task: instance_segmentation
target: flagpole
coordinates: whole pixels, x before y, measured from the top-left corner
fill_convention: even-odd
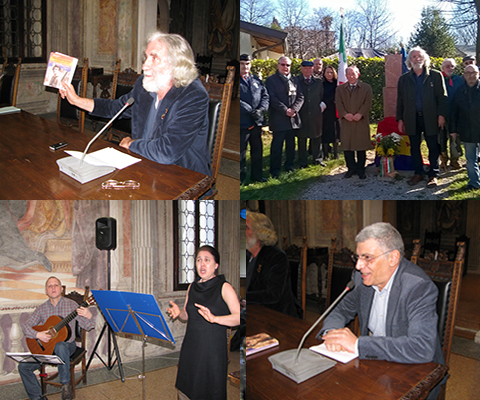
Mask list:
[[[345,71],[347,67],[347,59],[344,38],[344,26],[343,28],[344,19],[343,21],[345,11],[343,7],[340,8],[341,22],[340,37],[339,50],[339,54],[338,77],[338,86],[346,82]]]

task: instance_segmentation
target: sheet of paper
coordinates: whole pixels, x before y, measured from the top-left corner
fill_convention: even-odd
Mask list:
[[[0,114],[6,114],[17,113],[21,111],[21,109],[13,106],[8,106],[0,108]]]
[[[321,354],[325,356],[336,360],[343,363],[347,363],[354,359],[358,357],[358,355],[356,354],[343,351],[339,352],[334,352],[327,350],[327,349],[324,343],[322,343],[322,344],[310,347],[309,349],[313,351]]]
[[[84,161],[92,165],[101,166],[112,166],[118,169],[122,169],[141,161],[141,159],[131,156],[115,149],[110,147],[108,147],[86,155]],[[66,150],[65,152],[78,159],[81,159],[83,153],[76,151],[70,151]]]

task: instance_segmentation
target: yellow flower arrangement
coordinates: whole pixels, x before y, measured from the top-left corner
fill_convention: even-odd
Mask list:
[[[392,133],[384,136],[379,132],[375,137],[375,149],[378,156],[383,157],[392,157],[400,153],[400,148],[401,136],[396,133]]]

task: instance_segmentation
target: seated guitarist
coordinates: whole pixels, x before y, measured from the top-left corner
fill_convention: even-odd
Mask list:
[[[48,318],[52,316],[60,316],[62,319],[77,309],[78,316],[69,323],[72,333],[66,341],[59,342],[55,345],[53,353],[63,360],[65,365],[58,365],[60,382],[62,383],[62,400],[69,400],[73,398],[70,380],[69,364],[70,356],[76,351],[75,336],[75,319],[78,320],[80,327],[88,331],[94,328],[94,322],[92,319],[92,315],[88,308],[80,307],[79,309],[76,302],[61,295],[62,287],[60,280],[55,277],[51,277],[46,280],[45,291],[49,299],[38,307],[29,318],[22,326],[25,337],[33,339],[38,339],[47,344],[52,338],[48,330],[39,332],[32,327],[45,324]],[[47,399],[42,393],[41,387],[34,373],[41,365],[37,363],[20,363],[18,369],[27,394],[31,400],[42,400]]]

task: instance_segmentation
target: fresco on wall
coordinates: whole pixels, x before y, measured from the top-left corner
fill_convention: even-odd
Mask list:
[[[95,289],[106,289],[107,253],[95,247],[95,219],[109,215],[108,201],[40,201],[30,200],[28,201],[0,201],[0,308],[9,308],[46,299],[44,285],[49,276],[57,276],[67,288],[68,291],[75,290],[82,292],[86,284]]]
[[[210,0],[210,6],[209,29],[209,42],[208,46],[211,53],[216,57],[221,58],[232,59],[237,57],[236,53],[238,45],[235,46],[238,34],[235,33],[238,16],[238,8],[237,0]]]

